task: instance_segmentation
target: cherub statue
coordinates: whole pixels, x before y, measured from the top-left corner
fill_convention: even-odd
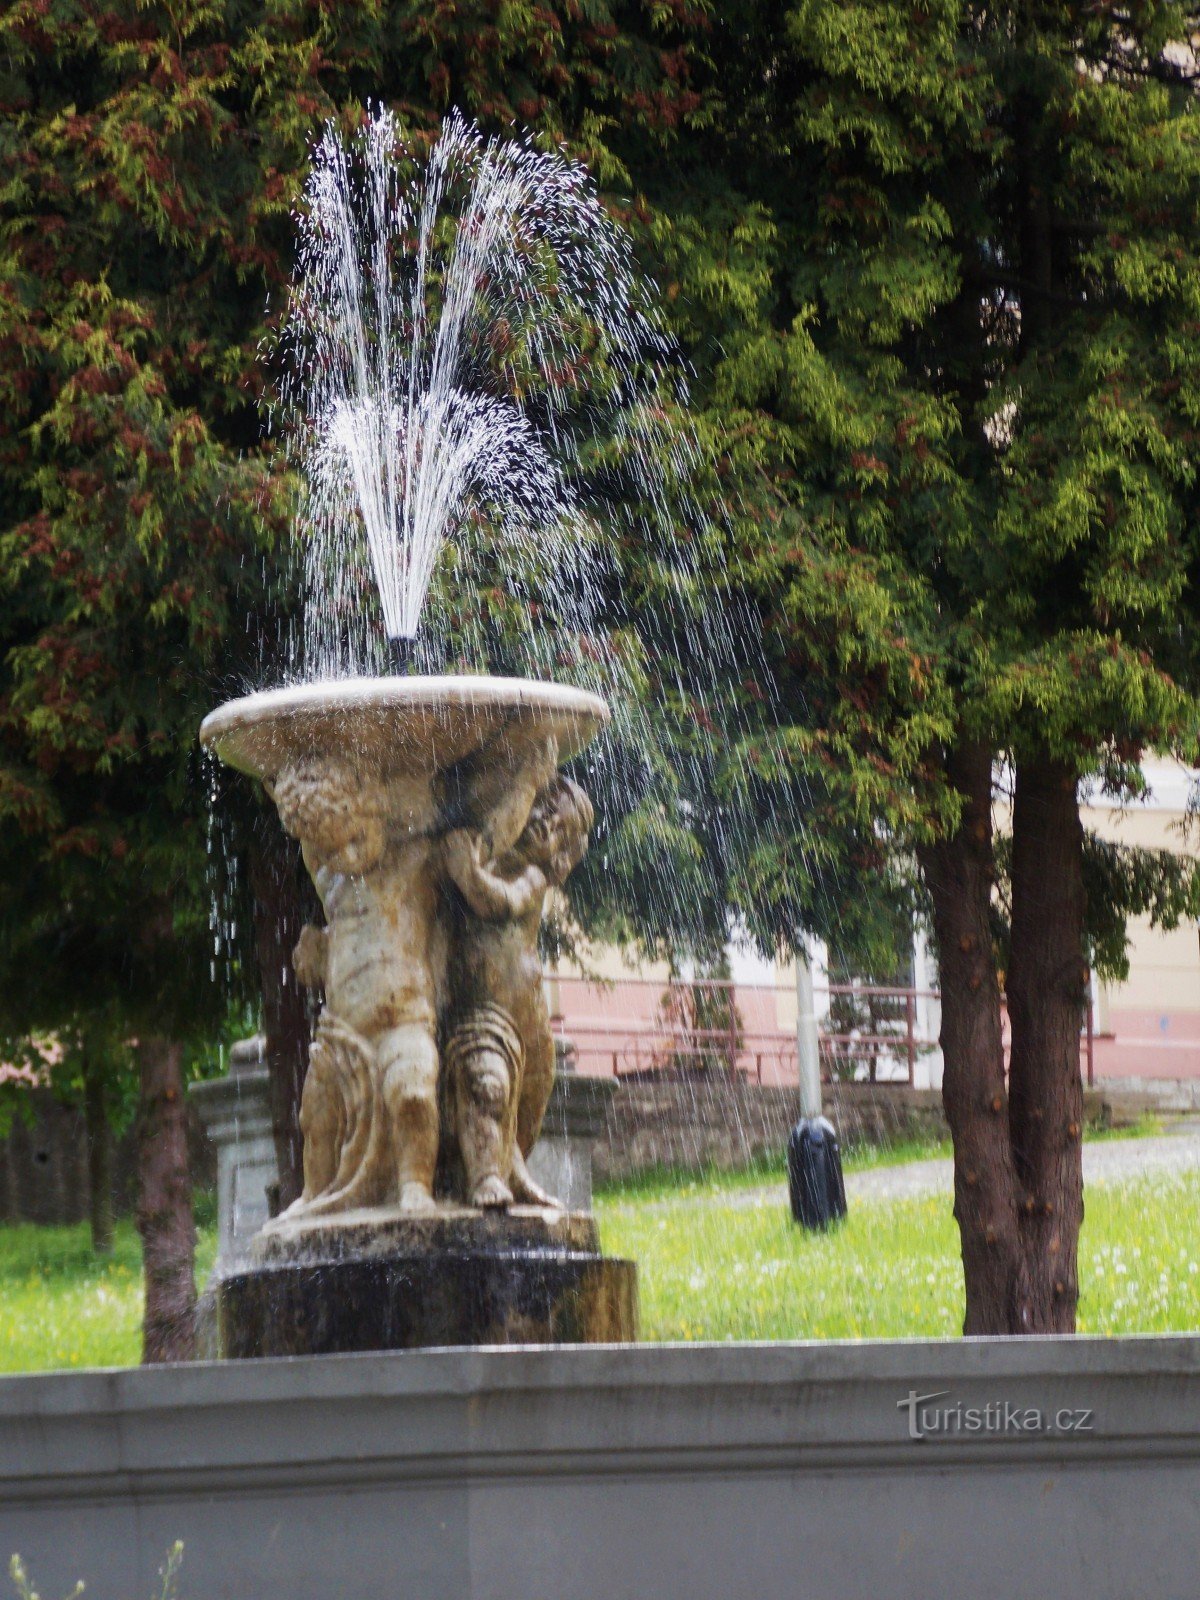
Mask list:
[[[433,839],[436,811],[427,779],[383,781],[359,774],[346,764],[316,760],[285,769],[271,788],[283,825],[297,839],[325,910],[326,928],[305,927],[293,960],[299,982],[325,988],[326,1002],[315,1036],[301,1104],[305,1182],[298,1212],[332,1211],[396,1200],[405,1211],[430,1210],[439,1136],[437,1002],[445,941],[437,916],[439,891]]]
[[[557,774],[538,792],[523,830],[513,844],[493,857],[487,830],[456,829],[442,843],[446,873],[462,896],[449,960],[456,1003],[446,1030],[445,1061],[447,1089],[471,1205],[501,1209],[516,1199],[538,1204],[558,1204],[531,1178],[524,1161],[537,1139],[554,1079],[554,1049],[537,945],[544,903],[549,889],[561,886],[584,855],[595,814],[582,788]]]

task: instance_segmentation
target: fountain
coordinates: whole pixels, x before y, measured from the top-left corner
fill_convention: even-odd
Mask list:
[[[644,492],[652,492],[648,377],[659,378],[653,322],[639,309],[629,255],[579,167],[518,140],[487,142],[456,117],[416,170],[391,117],[378,113],[350,151],[330,129],[317,149],[301,231],[300,267],[285,334],[287,439],[304,483],[308,666],[380,665],[379,621],[393,675],[336,676],[249,695],[218,708],[202,724],[201,742],[224,762],[260,781],[301,850],[323,906],[324,926],[306,928],[293,955],[297,981],[323,993],[303,1094],[304,1190],[298,1201],[264,1227],[217,1289],[222,1352],[231,1357],[486,1343],[582,1343],[636,1338],[636,1268],[601,1256],[594,1221],[545,1193],[527,1168],[554,1081],[554,1049],[537,951],[542,912],[586,852],[594,811],[584,790],[561,771],[610,721],[607,701],[590,687],[473,672],[419,675],[437,634],[422,622],[442,551],[452,550],[459,578],[481,561],[549,575],[569,629],[530,628],[527,657],[539,665],[538,643],[583,637],[597,601],[600,511],[577,468],[583,441],[613,443]],[[590,399],[580,373],[601,353],[605,404]],[[481,638],[459,616],[459,662]],[[441,235],[457,195],[460,212],[448,246]]]
[[[593,1219],[566,1211],[534,1182],[526,1167],[553,1083],[554,1051],[535,946],[543,902],[585,850],[592,809],[581,788],[557,772],[607,721],[607,707],[594,695],[557,684],[463,676],[351,680],[253,695],[222,707],[205,720],[201,737],[223,760],[263,781],[301,847],[324,906],[326,926],[306,928],[295,955],[297,978],[325,991],[303,1096],[304,1192],[251,1243],[251,1263],[222,1279],[218,1291],[222,1351],[228,1357],[479,1343],[610,1341],[635,1336],[636,1298],[634,1265],[600,1257]]]

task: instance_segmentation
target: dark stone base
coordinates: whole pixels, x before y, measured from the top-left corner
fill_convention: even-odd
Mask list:
[[[463,1345],[630,1342],[637,1338],[637,1292],[635,1263],[600,1257],[594,1222],[588,1217],[516,1207],[510,1214],[445,1211],[421,1219],[365,1212],[316,1223],[278,1221],[255,1241],[255,1263],[222,1279],[218,1287],[221,1354],[230,1359]]]

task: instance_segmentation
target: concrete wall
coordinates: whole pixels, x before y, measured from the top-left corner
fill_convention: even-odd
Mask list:
[[[1200,1535],[1200,1339],[1160,1339],[429,1352],[0,1379],[0,1556],[19,1549],[43,1594],[65,1593],[80,1575],[96,1600],[144,1600],[156,1591],[155,1570],[175,1538],[185,1542],[182,1592],[199,1600],[360,1600],[375,1594],[414,1600],[726,1600],[730,1597],[835,1596],[839,1600],[1011,1600],[1016,1594],[1085,1600],[1193,1597]],[[995,1429],[911,1439],[906,1399],[912,1391],[996,1416],[1073,1413],[1082,1425],[1050,1433]]]

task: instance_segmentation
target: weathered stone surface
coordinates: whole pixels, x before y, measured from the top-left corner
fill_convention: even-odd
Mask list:
[[[304,1141],[304,1193],[251,1246],[252,1261],[221,1272],[216,1288],[222,1353],[233,1358],[453,1345],[631,1340],[636,1337],[636,1275],[633,1263],[604,1261],[591,1220],[563,1213],[527,1167],[555,1081],[555,1050],[542,982],[538,937],[546,897],[561,888],[586,849],[594,814],[586,793],[558,772],[559,763],[583,747],[609,716],[603,701],[564,686],[502,680],[397,678],[299,688],[233,702],[206,719],[201,737],[221,758],[263,779],[287,831],[298,840],[324,910],[324,926],[305,928],[292,956],[297,981],[324,993],[299,1111]]]
[[[485,1214],[460,1206],[419,1218],[400,1211],[342,1214],[334,1218],[278,1218],[255,1240],[252,1264],[225,1276],[217,1287],[222,1354],[232,1359],[438,1346],[621,1342],[636,1339],[636,1273],[633,1263],[601,1258],[595,1224],[591,1217],[527,1207]]]
[[[487,746],[512,745],[531,727],[556,737],[562,761],[584,749],[609,716],[599,697],[567,685],[483,676],[461,675],[446,677],[395,677],[339,680],[257,693],[225,704],[204,719],[200,739],[228,765],[267,781],[288,765],[313,759],[342,758],[349,747],[362,767],[380,774],[399,771],[432,773],[446,769]]]
[[[240,1040],[232,1047],[229,1074],[190,1085],[188,1095],[217,1153],[218,1271],[238,1257],[269,1217],[268,1188],[278,1180],[278,1166],[272,1128],[268,1070],[263,1057],[263,1039]]]
[[[598,1230],[593,1216],[532,1206],[514,1206],[503,1212],[482,1212],[464,1205],[446,1205],[417,1218],[397,1208],[381,1208],[321,1217],[283,1215],[268,1223],[251,1246],[253,1265],[320,1263],[353,1257],[476,1252],[596,1252],[599,1248]]]
[[[731,1080],[726,1073],[655,1078],[626,1076],[601,1080],[612,1087],[603,1129],[595,1138],[592,1155],[595,1177],[602,1181],[632,1177],[659,1167],[737,1169],[758,1158],[781,1159],[789,1133],[801,1114],[798,1088]],[[824,1112],[836,1128],[843,1151],[858,1144],[887,1145],[905,1138],[949,1139],[939,1090],[917,1089],[901,1083],[837,1082],[823,1086]],[[1085,1115],[1089,1123],[1109,1121],[1111,1113],[1105,1097],[1098,1090],[1085,1092]]]
[[[369,679],[299,687],[233,701],[206,718],[200,738],[224,760],[262,779],[288,832],[298,840],[324,909],[325,926],[305,928],[292,959],[299,982],[325,992],[303,1093],[304,1187],[293,1211],[312,1215],[394,1205],[415,1215],[432,1210],[436,1189],[483,1209],[504,1209],[516,1201],[551,1203],[525,1166],[541,1125],[554,1078],[554,1047],[541,979],[538,932],[547,895],[561,887],[586,850],[593,809],[580,787],[558,774],[558,764],[586,745],[609,715],[601,699],[563,685],[473,677]]]

